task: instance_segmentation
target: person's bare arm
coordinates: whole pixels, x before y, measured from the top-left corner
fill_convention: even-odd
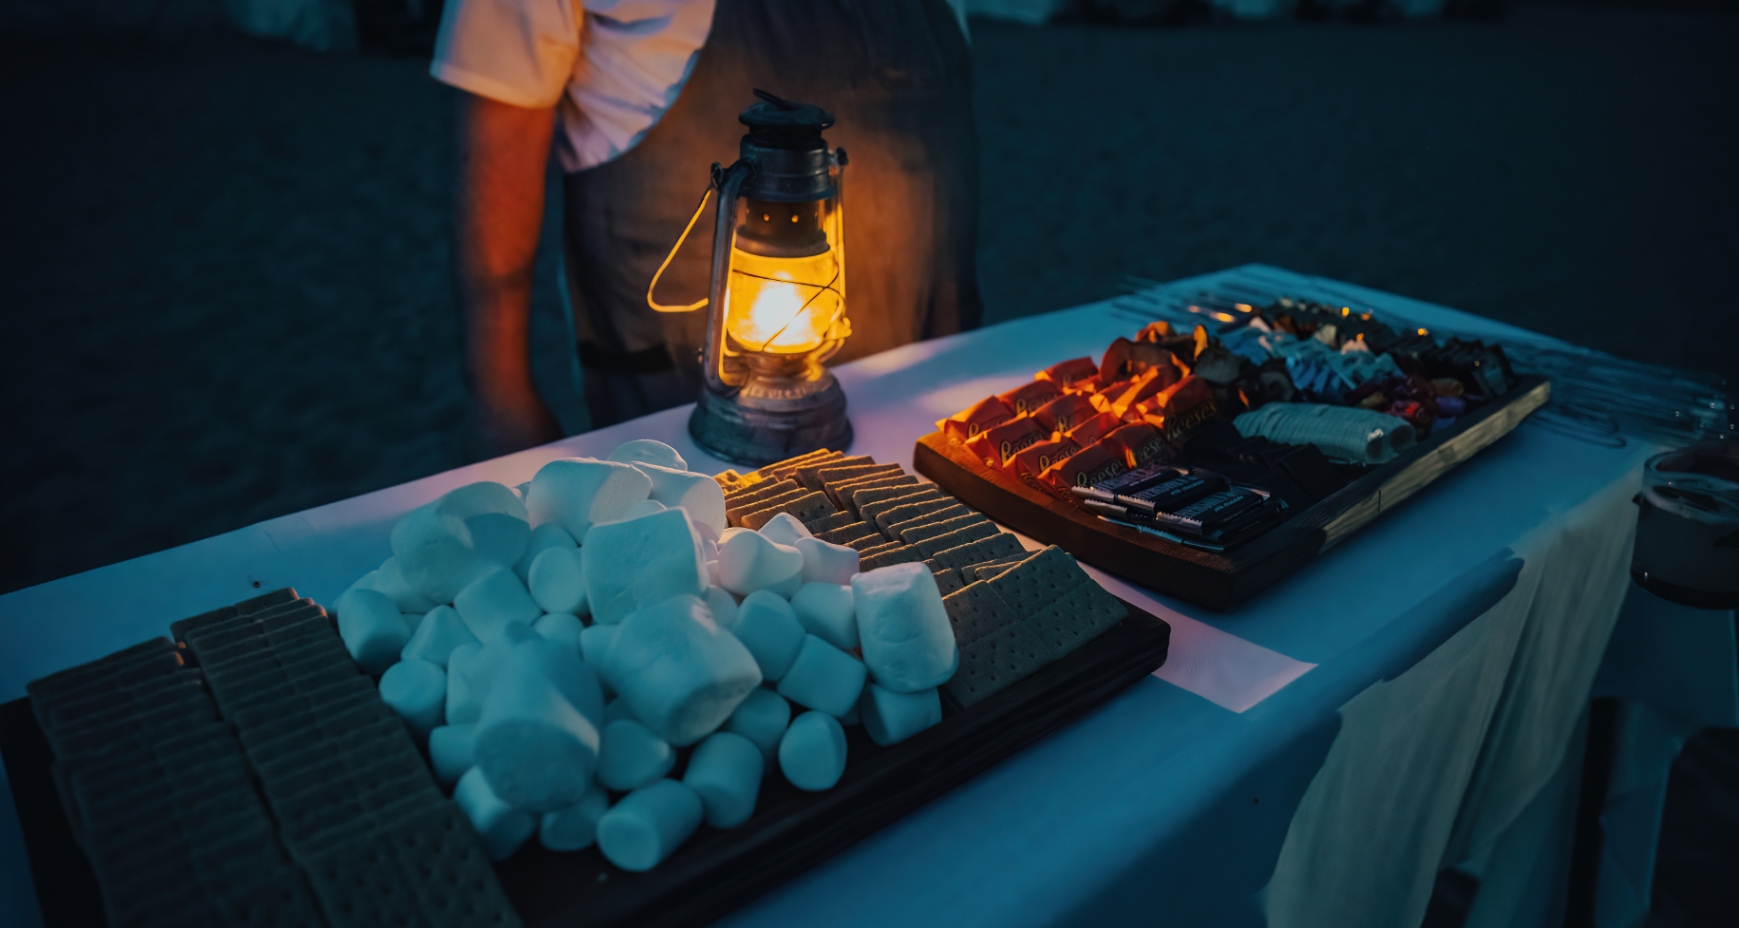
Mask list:
[[[553,109],[524,109],[460,91],[458,95],[458,170],[456,203],[455,258],[464,341],[466,379],[476,403],[479,421],[490,452],[498,455],[562,438],[560,425],[538,393],[532,379],[528,343],[533,272],[543,213],[545,171],[553,130]]]

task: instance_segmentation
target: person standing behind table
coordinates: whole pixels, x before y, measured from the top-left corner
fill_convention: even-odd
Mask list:
[[[838,121],[826,136],[851,154],[845,202],[848,310],[854,330],[837,359],[841,361],[978,326],[982,315],[976,278],[977,158],[971,99],[970,52],[962,13],[947,0],[447,0],[431,67],[432,76],[459,89],[456,257],[467,375],[486,439],[497,454],[558,439],[560,427],[532,383],[527,342],[533,265],[543,207],[544,167],[552,141],[564,176],[564,272],[593,426],[602,426],[695,400],[702,386],[698,358],[707,313],[657,314],[646,305],[648,283],[693,213],[714,162],[731,163],[745,129],[736,119],[757,88],[830,110]],[[660,281],[659,302],[684,305],[708,294],[710,235],[692,236]]]

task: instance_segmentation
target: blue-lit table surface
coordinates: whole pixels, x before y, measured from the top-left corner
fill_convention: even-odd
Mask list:
[[[1110,589],[1173,623],[1168,665],[1108,704],[727,918],[725,924],[807,926],[1128,924],[1417,926],[1439,869],[1457,865],[1483,882],[1470,925],[1531,922],[1541,894],[1524,889],[1559,879],[1568,856],[1558,793],[1580,756],[1579,723],[1624,599],[1641,461],[1656,449],[1633,441],[1619,447],[1589,444],[1532,420],[1233,614],[1217,614],[1096,574]],[[165,632],[169,621],[284,585],[326,603],[389,555],[388,532],[399,515],[461,484],[488,479],[517,484],[556,457],[603,454],[626,439],[650,436],[677,446],[695,469],[724,469],[688,441],[686,406],[0,597],[0,700],[21,696],[26,681]],[[858,437],[851,452],[910,465],[914,441],[938,420],[1067,356],[1094,355],[1140,322],[1110,301],[893,350],[837,368]],[[1513,339],[1540,337],[1478,317],[1360,288],[1252,266],[1177,283],[1188,291],[1243,283],[1361,303],[1399,322]],[[40,920],[10,796],[0,810],[0,924],[32,924]]]

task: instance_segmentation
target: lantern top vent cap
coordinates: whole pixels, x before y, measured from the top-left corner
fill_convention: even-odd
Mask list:
[[[750,129],[752,135],[758,137],[818,137],[820,132],[833,126],[835,122],[833,114],[817,106],[783,99],[764,90],[755,89],[754,94],[760,101],[741,111],[739,121]]]

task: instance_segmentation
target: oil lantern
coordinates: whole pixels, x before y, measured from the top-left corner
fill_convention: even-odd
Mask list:
[[[671,253],[672,258],[704,211],[708,197],[717,192],[710,298],[685,306],[662,306],[652,296],[667,261],[649,285],[648,304],[660,313],[709,309],[702,360],[704,386],[688,426],[694,441],[710,453],[732,462],[757,466],[822,448],[842,450],[853,440],[843,390],[822,364],[837,352],[851,331],[846,313],[842,194],[843,149],[830,150],[821,133],[835,122],[828,111],[755,90],[759,101],[739,114],[748,131],[741,140],[739,160],[726,169],[714,163],[708,192]]]

